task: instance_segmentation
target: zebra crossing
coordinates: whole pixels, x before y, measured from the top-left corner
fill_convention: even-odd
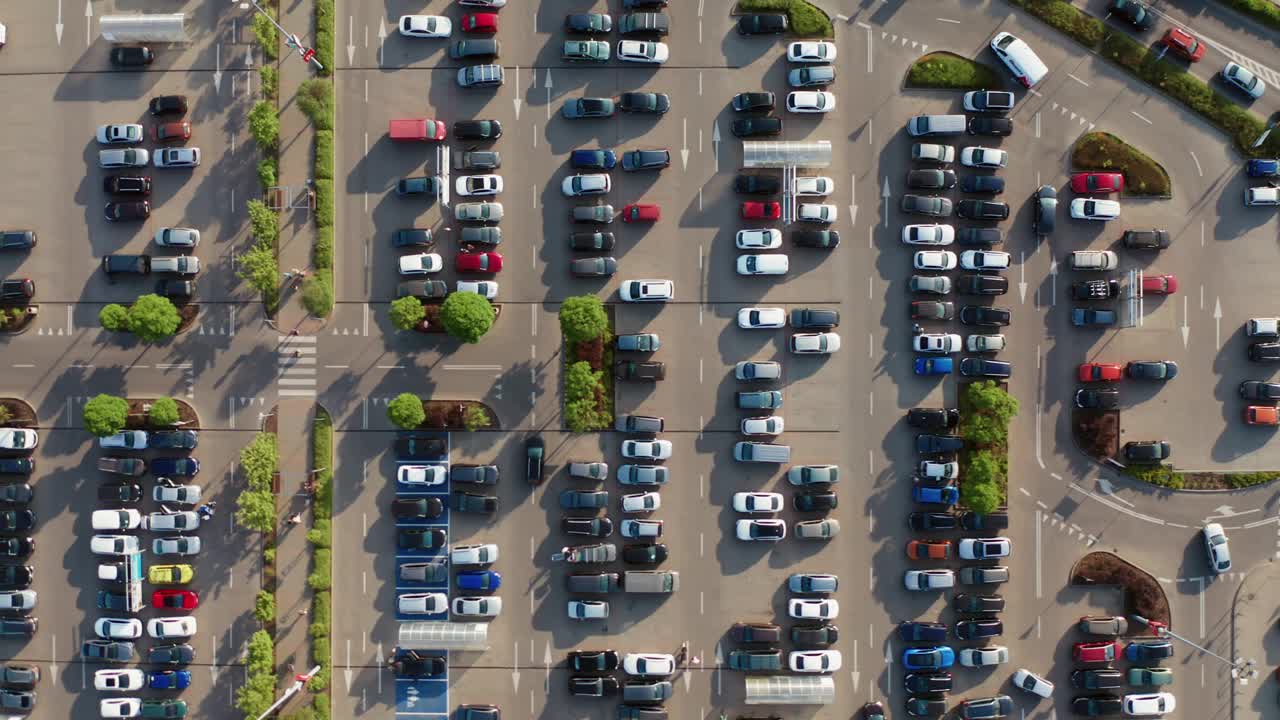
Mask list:
[[[316,336],[280,336],[278,350],[277,393],[279,397],[304,397],[313,398],[317,397],[316,382],[316,359]]]

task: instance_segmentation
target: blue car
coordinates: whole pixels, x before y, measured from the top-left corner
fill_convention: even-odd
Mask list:
[[[952,485],[934,486],[918,483],[914,485],[912,492],[913,500],[918,503],[937,504],[951,506],[957,504],[959,499],[959,491],[957,487]]]
[[[571,166],[576,169],[585,169],[606,170],[614,168],[616,164],[616,155],[612,150],[588,149],[579,149],[572,152],[570,158]]]
[[[148,678],[148,685],[149,689],[169,690],[184,689],[189,687],[191,679],[191,673],[185,670],[155,671],[149,673]]]
[[[925,376],[947,375],[951,374],[954,368],[953,358],[949,357],[917,357],[914,361],[914,371],[916,375]]]
[[[902,660],[904,668],[909,671],[943,669],[951,667],[955,661],[955,652],[948,646],[935,646],[922,648],[910,648],[903,651]]]
[[[1248,161],[1246,169],[1248,177],[1256,177],[1267,178],[1280,177],[1280,160],[1274,159],[1252,159]]]
[[[158,458],[151,462],[151,471],[158,476],[166,476],[189,477],[198,474],[200,467],[199,461],[194,458],[184,457]]]
[[[499,572],[487,571],[462,571],[457,574],[456,582],[459,589],[489,591],[497,590],[501,585],[501,576]]]
[[[1125,649],[1125,657],[1131,662],[1150,662],[1168,658],[1173,656],[1174,650],[1170,641],[1164,640],[1146,640],[1131,642]]]

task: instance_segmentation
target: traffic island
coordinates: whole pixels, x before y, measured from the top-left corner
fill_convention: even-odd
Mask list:
[[[15,335],[22,334],[34,323],[39,311],[39,305],[30,305],[23,307],[0,308],[0,334]]]
[[[1120,414],[1118,410],[1105,410],[1073,408],[1071,425],[1073,438],[1078,449],[1096,461],[1105,463],[1119,453],[1119,426]]]
[[[614,323],[611,311],[594,294],[567,298],[560,308],[559,319],[563,340],[564,375],[562,416],[565,425],[571,432],[588,432],[612,429],[614,421],[613,331]]]
[[[780,12],[787,15],[791,33],[803,37],[834,38],[834,29],[830,18],[824,11],[805,0],[741,0],[731,14],[736,15],[761,12]]]
[[[1079,560],[1071,570],[1069,583],[1075,586],[1117,586],[1123,591],[1126,616],[1137,615],[1162,624],[1168,628],[1172,628],[1170,607],[1163,588],[1154,576],[1112,553],[1103,551],[1089,553]]]
[[[1145,197],[1172,198],[1171,181],[1166,170],[1161,165],[1141,151],[1111,133],[1096,131],[1081,136],[1074,145],[1072,152],[1072,165],[1076,171],[1120,172],[1125,180],[1122,195],[1126,197]]]
[[[998,88],[1003,86],[1003,82],[993,67],[946,51],[940,51],[924,55],[913,63],[908,70],[904,84],[906,88],[975,90]]]
[[[38,420],[34,408],[24,400],[17,398],[5,397],[0,399],[0,427],[25,427],[37,425]]]
[[[177,306],[169,298],[154,294],[141,295],[129,308],[116,304],[105,305],[98,314],[100,326],[107,331],[132,335],[146,343],[157,343],[190,328],[198,314],[198,306],[190,305]]]
[[[449,328],[450,318],[446,317],[445,307],[444,303],[423,304],[424,313],[423,318],[412,328],[417,332],[425,334],[439,334],[454,335]],[[493,319],[481,335],[487,332],[500,316],[502,308],[500,304],[490,304]],[[469,331],[463,329],[461,340],[469,336]],[[481,323],[478,319],[474,323],[469,321],[468,325]]]
[[[958,406],[961,417],[959,432],[966,442],[959,455],[961,504],[978,514],[985,515],[1007,505],[1008,465],[1008,424],[1018,411],[1018,403],[1001,384],[987,380],[960,385]]]
[[[484,402],[472,400],[425,400],[411,393],[402,393],[387,403],[387,415],[391,423],[404,430],[436,430],[461,431],[498,430],[500,426],[496,412]]]
[[[1242,489],[1271,482],[1280,479],[1280,471],[1226,472],[1221,473],[1177,471],[1172,465],[1161,464],[1157,465],[1129,465],[1123,468],[1125,474],[1138,480],[1167,489],[1178,490],[1221,491]]]

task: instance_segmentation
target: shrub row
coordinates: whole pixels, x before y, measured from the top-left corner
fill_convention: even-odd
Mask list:
[[[332,81],[326,78],[313,78],[303,83],[297,94],[298,105],[310,119],[315,129],[313,171],[316,206],[314,219],[316,231],[315,243],[312,249],[312,265],[316,271],[303,283],[302,302],[309,313],[317,317],[327,317],[332,311],[334,304],[333,259],[333,239],[335,219],[334,172],[334,91]],[[332,1],[328,0],[326,11],[321,8],[327,4],[323,0],[316,3],[317,39],[321,38],[321,19],[326,13],[332,26]],[[331,47],[329,61],[321,60],[328,68],[333,59]]]
[[[559,323],[565,343],[564,357],[567,364],[563,383],[564,391],[563,417],[566,427],[573,432],[584,432],[609,429],[613,424],[612,371],[612,353],[609,317],[602,302],[594,295],[567,297],[559,309]]]
[[[268,709],[275,700],[276,679],[275,668],[274,643],[269,633],[264,630],[258,630],[252,635],[248,644],[246,663],[246,679],[237,692],[235,706],[249,718],[256,718]]]
[[[1169,174],[1161,165],[1141,151],[1112,134],[1101,131],[1088,133],[1080,138],[1073,147],[1072,156],[1073,168],[1079,170],[1120,171],[1125,179],[1124,193],[1128,195],[1168,197],[1173,193]]]
[[[181,317],[177,308],[169,298],[153,294],[147,294],[139,297],[129,308],[114,303],[106,305],[100,310],[99,321],[102,328],[114,332],[125,332],[133,334],[145,342],[151,343],[174,336],[181,323]]]
[[[961,414],[960,433],[964,438],[965,446],[960,455],[960,479],[961,502],[978,514],[988,514],[1007,503],[1008,441],[1008,424],[1018,411],[1018,402],[999,385],[992,381],[980,381],[967,384],[959,395],[959,409]]]
[[[332,418],[326,410],[317,406],[312,427],[312,446],[311,461],[316,487],[313,505],[313,526],[306,536],[313,549],[312,572],[307,581],[315,593],[312,605],[312,621],[309,631],[312,641],[312,661],[321,668],[308,683],[308,690],[316,694],[312,707],[316,717],[329,717],[330,709],[329,687],[331,676],[331,656],[332,602],[330,590],[332,582],[332,497],[333,433]]]
[[[934,52],[919,58],[908,70],[906,83],[908,87],[962,89],[967,90],[1000,87],[1000,80],[995,70],[988,65],[948,52]]]
[[[1125,467],[1124,472],[1135,479],[1168,489],[1177,490],[1183,489],[1185,485],[1185,479],[1182,473],[1176,472],[1171,465],[1160,464],[1158,465],[1129,465]]]
[[[104,437],[117,434],[125,429],[128,421],[129,401],[121,397],[103,394],[99,394],[87,401],[82,412],[84,428],[96,437]],[[176,401],[167,397],[154,399],[148,412],[148,421],[152,427],[162,428],[175,426],[179,419],[179,412]]]
[[[1240,12],[1273,29],[1280,30],[1280,6],[1271,0],[1217,0],[1220,2]]]
[[[831,20],[822,10],[805,0],[740,0],[739,9],[747,12],[770,11],[784,11],[788,16],[791,30],[794,34],[802,36],[833,37],[834,29]]]
[[[259,433],[240,453],[240,464],[248,485],[237,498],[237,523],[244,527],[264,533],[270,532],[275,528],[276,518],[275,496],[273,490],[273,479],[278,467],[278,451],[275,434],[270,433]]]
[[[321,75],[330,76],[334,69],[334,54],[336,30],[335,25],[335,5],[334,0],[315,0],[314,11],[314,19],[316,42],[316,59],[323,65],[323,69],[319,71]]]

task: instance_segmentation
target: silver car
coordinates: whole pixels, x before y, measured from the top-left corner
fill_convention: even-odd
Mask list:
[[[1205,525],[1202,532],[1210,567],[1215,574],[1229,571],[1232,566],[1229,548],[1228,540],[1223,527],[1217,523],[1210,523]]]
[[[901,203],[902,212],[933,216],[948,216],[952,214],[953,207],[951,199],[940,197],[908,194],[903,196]]]
[[[667,467],[651,465],[637,465],[627,464],[618,468],[617,479],[619,483],[625,485],[662,485],[667,483],[669,479],[669,472]]]
[[[200,240],[200,232],[196,229],[176,227],[164,227],[157,231],[154,237],[155,244],[164,247],[196,247]]]
[[[477,203],[460,203],[455,206],[455,219],[461,222],[499,222],[503,216],[503,207],[501,203],[491,202],[479,202]]]
[[[788,72],[788,84],[794,88],[801,88],[825,86],[835,81],[835,68],[830,65],[819,65],[815,66],[798,68]]]

